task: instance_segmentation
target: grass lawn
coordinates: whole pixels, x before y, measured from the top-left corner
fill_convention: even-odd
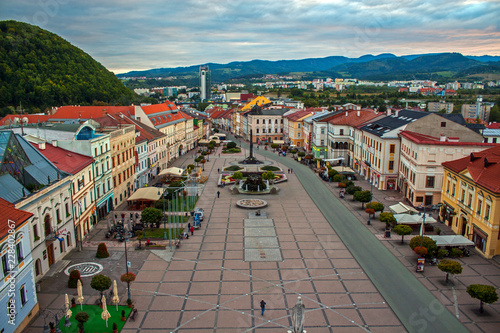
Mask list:
[[[100,306],[96,305],[83,305],[83,311],[89,315],[89,320],[84,325],[85,332],[113,333],[112,332],[113,321],[117,324],[119,333],[126,322],[121,321],[121,311],[124,310],[127,319],[133,309],[126,306],[118,306],[118,312],[116,309],[116,305],[111,305],[107,307],[107,309],[111,316],[108,320],[108,327],[106,327],[106,321],[101,318],[102,310]],[[71,309],[72,313],[72,317],[70,318],[71,326],[66,328],[64,325],[64,316],[59,323],[59,327],[63,333],[78,332],[78,322],[74,319],[76,314],[81,311],[80,309],[80,305],[77,305]]]
[[[164,239],[164,235],[165,231],[163,228],[154,228],[150,229],[144,229],[145,235],[142,241],[145,245],[145,240],[148,238],[153,239],[157,238],[158,239]],[[181,233],[184,232],[184,228],[180,228],[178,229],[172,229],[172,234],[173,238],[172,239],[176,239],[179,234],[183,234]],[[169,231],[167,228],[167,239],[170,239],[169,236]]]
[[[170,200],[170,207],[171,211],[181,211],[185,212],[194,210],[196,203],[199,198],[196,196],[190,196],[183,198],[179,197],[174,200]],[[191,200],[191,205],[190,203]]]

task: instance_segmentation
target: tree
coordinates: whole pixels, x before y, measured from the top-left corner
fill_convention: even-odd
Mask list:
[[[235,179],[241,179],[239,180],[243,179],[243,175],[242,172],[238,171],[237,171],[233,173],[232,178]]]
[[[272,143],[271,146],[272,149],[275,149],[279,146],[275,143]]]
[[[391,226],[389,225],[393,225],[397,222],[395,218],[392,213],[387,212],[383,212],[379,214],[379,221],[386,223],[387,227]]]
[[[383,211],[385,207],[382,203],[376,202],[372,202],[366,205],[367,208],[370,208],[374,209],[375,212],[381,212]],[[374,216],[375,218],[375,215]]]
[[[109,253],[107,249],[107,247],[105,243],[99,243],[96,255],[97,258],[105,258],[109,257]]]
[[[296,154],[300,157],[303,157],[307,154],[305,152],[301,151]]]
[[[226,148],[229,149],[236,148],[237,146],[237,144],[235,142],[231,141],[232,142],[227,143]]]
[[[442,271],[446,273],[446,282],[448,282],[449,273],[450,274],[461,274],[462,272],[462,265],[457,261],[445,259],[446,260],[441,260],[438,265],[438,268]]]
[[[345,178],[344,175],[340,174],[335,174],[333,177],[333,181],[336,182],[342,182],[344,179]]]
[[[80,328],[81,332],[83,332],[85,321],[86,323],[89,319],[89,315],[85,312],[78,312],[75,316],[75,320],[79,322],[78,327]]]
[[[101,299],[102,299],[103,293],[104,291],[109,289],[111,287],[112,283],[111,279],[108,277],[102,274],[98,274],[93,277],[91,281],[90,286],[94,289],[100,292]]]
[[[273,180],[275,179],[275,175],[272,171],[268,171],[262,174],[262,179],[265,180]]]
[[[411,234],[413,230],[410,226],[406,225],[396,225],[394,228],[394,232],[398,233],[397,234],[402,236],[402,245],[404,242],[404,237],[405,235],[409,235]]]
[[[358,191],[362,191],[362,187],[353,185],[346,187],[346,192],[351,195],[355,195],[353,194]],[[331,169],[334,171],[336,170]],[[330,170],[329,171],[330,173]]]
[[[77,270],[72,270],[70,273],[68,281],[68,288],[77,288],[77,283],[79,279],[81,283],[81,276],[79,271]]]
[[[362,207],[364,210],[364,204],[371,201],[372,199],[372,193],[369,191],[358,191],[354,193],[354,200],[362,203]]]
[[[423,236],[422,245],[424,247],[428,249],[428,253],[433,254],[436,250],[437,248],[436,241],[426,236]],[[412,250],[413,250],[418,246],[420,246],[421,240],[421,236],[414,236],[410,241],[409,245]]]
[[[156,223],[158,226],[163,217],[163,213],[162,210],[156,208],[150,207],[148,207],[143,210],[141,214],[141,219],[142,219],[144,223]]]
[[[296,155],[297,151],[296,149],[293,149],[289,152],[292,153],[292,154],[295,159],[295,153]]]
[[[489,304],[496,302],[499,298],[497,293],[495,287],[488,285],[476,284],[472,284],[467,287],[467,293],[473,298],[480,300],[480,310],[479,308],[480,314],[484,312],[483,306],[483,302]]]

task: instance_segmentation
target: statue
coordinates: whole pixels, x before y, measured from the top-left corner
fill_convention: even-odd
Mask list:
[[[293,308],[291,317],[292,321],[292,325],[293,333],[305,333],[304,329],[305,313],[305,306],[302,301],[301,297],[299,296],[296,304]]]
[[[238,162],[241,164],[262,164],[262,162],[256,159],[253,155],[253,130],[250,130],[250,153],[248,157],[242,161]]]

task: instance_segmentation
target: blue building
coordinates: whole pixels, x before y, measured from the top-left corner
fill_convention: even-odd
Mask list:
[[[22,210],[16,209],[12,203],[0,198],[0,252],[2,269],[1,274],[2,279],[0,282],[0,306],[5,309],[5,314],[0,322],[0,332],[4,333],[21,332],[37,314],[39,310],[35,287],[35,279],[33,267],[33,261],[30,248],[30,239],[29,234],[31,222],[33,214]]]

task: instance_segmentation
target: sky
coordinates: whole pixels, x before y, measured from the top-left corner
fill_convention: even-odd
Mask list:
[[[500,0],[479,1],[469,0],[391,0],[160,0],[139,1],[128,0],[0,0],[0,20],[16,20],[30,23],[57,34],[84,51],[116,74],[133,70],[198,65],[208,63],[228,63],[233,61],[266,60],[285,60],[336,56],[357,57],[367,54],[391,53],[398,55],[449,52],[457,52],[467,55],[500,55]]]

